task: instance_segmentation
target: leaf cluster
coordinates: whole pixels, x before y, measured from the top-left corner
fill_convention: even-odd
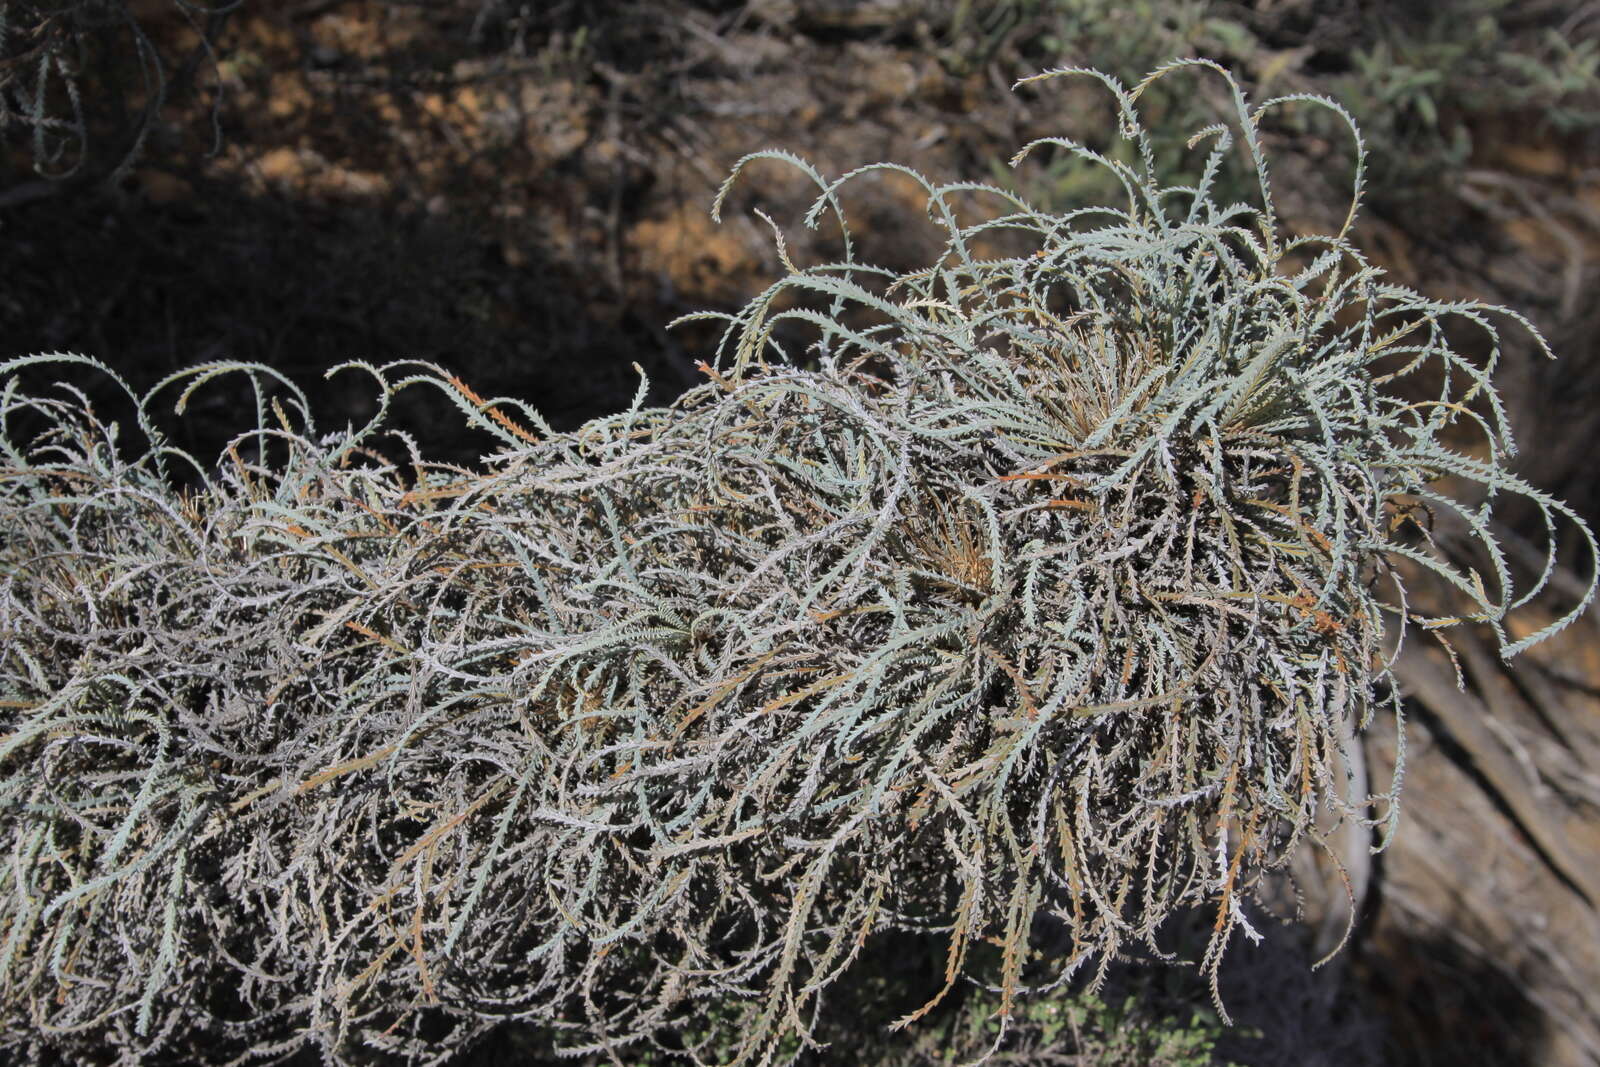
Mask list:
[[[27,375],[94,361],[54,354],[0,364],[0,820],[7,890],[0,898],[0,1047],[9,1055],[249,1063],[318,1047],[330,1062],[443,1062],[505,1019],[543,1024],[566,1052],[635,1060],[649,1050],[756,1063],[806,1055],[824,994],[888,933],[926,934],[942,946],[941,990],[894,1022],[908,1027],[969,985],[993,998],[993,1049],[1035,998],[1098,978],[1122,955],[1164,956],[1160,932],[1195,907],[1215,916],[1198,966],[1213,981],[1235,933],[1261,937],[1255,893],[1301,844],[1324,844],[1323,812],[1394,832],[1401,776],[1372,796],[1351,783],[1355,739],[1387,706],[1401,729],[1385,634],[1484,623],[1510,656],[1571,621],[1595,594],[1545,628],[1513,640],[1507,615],[1544,590],[1555,562],[1516,582],[1491,526],[1501,501],[1520,497],[1596,546],[1571,510],[1520,480],[1493,379],[1505,309],[1432,301],[1390,283],[1349,244],[1365,155],[1343,229],[1295,238],[1280,228],[1257,124],[1276,108],[1338,105],[1294,96],[1252,106],[1221,67],[1191,60],[1160,68],[1132,90],[1093,70],[1056,69],[1033,80],[1091,78],[1110,93],[1133,164],[1061,138],[1039,141],[1106,167],[1123,199],[1056,215],[982,183],[939,184],[887,163],[828,180],[781,151],[746,158],[787,161],[819,183],[811,218],[840,228],[842,259],[800,268],[777,239],[788,273],[731,317],[705,382],[665,409],[643,405],[555,434],[520,400],[482,397],[440,369],[412,363],[337,367],[373,379],[380,409],[365,427],[320,431],[305,393],[261,365],[205,364],[129,397],[148,448],[133,458],[73,388],[29,389]],[[921,183],[946,248],[925,270],[889,273],[854,256],[841,190],[889,170]],[[1220,78],[1235,114],[1195,132],[1199,182],[1164,185],[1137,104],[1153,85],[1175,76]],[[169,447],[151,416],[156,399],[237,374],[253,384],[256,420],[209,464]],[[436,388],[504,446],[474,470],[434,463],[384,424],[390,400],[404,388]],[[1449,583],[1472,608],[1448,619],[1410,611],[1400,564]],[[1432,538],[1429,513],[1452,512],[1488,563],[1482,572],[1452,564]],[[1254,205],[1216,200],[1213,179],[1229,152],[1244,153],[1260,194]],[[1487,352],[1461,350],[1454,325],[1477,327]],[[398,464],[374,446],[386,432],[411,458]],[[1026,251],[985,258],[997,237]]]

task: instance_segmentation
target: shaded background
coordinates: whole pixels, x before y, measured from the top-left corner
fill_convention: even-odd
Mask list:
[[[1543,330],[1562,359],[1548,363],[1514,327],[1501,380],[1526,447],[1519,471],[1596,521],[1600,487],[1590,470],[1600,422],[1596,281],[1600,228],[1600,5],[1574,0],[1259,0],[1231,3],[1190,0],[544,0],[316,0],[0,2],[0,357],[70,351],[103,359],[140,392],[193,363],[227,359],[266,363],[312,389],[325,423],[365,420],[374,410],[369,380],[321,375],[346,359],[434,361],[487,395],[522,397],[562,429],[625,405],[645,373],[655,403],[693,383],[717,336],[706,324],[666,328],[681,313],[737,307],[775,278],[779,260],[757,206],[780,223],[797,261],[836,257],[834,234],[798,225],[812,191],[789,172],[761,163],[736,188],[719,226],[707,211],[729,167],[745,152],[783,146],[832,174],[890,159],[937,177],[995,180],[1061,210],[1112,195],[1101,175],[1048,152],[1011,171],[1005,160],[1031,137],[1072,133],[1115,153],[1108,101],[1088,84],[1011,92],[1014,80],[1047,67],[1089,64],[1131,81],[1172,56],[1210,56],[1239,73],[1256,98],[1307,91],[1332,95],[1356,115],[1373,157],[1356,241],[1400,282],[1442,299],[1484,299],[1518,308]],[[1241,1062],[1600,1063],[1600,671],[1593,615],[1508,669],[1481,635],[1458,641],[1470,686],[1458,692],[1443,651],[1416,646],[1400,666],[1409,711],[1406,813],[1398,842],[1366,869],[1358,938],[1327,970],[1307,975],[1313,948],[1343,927],[1333,868],[1307,870],[1303,921],[1279,934],[1284,950],[1233,952],[1230,1008],[1263,1036],[1236,1035],[1227,1051]],[[1324,228],[1342,220],[1352,170],[1348,133],[1302,109],[1282,110],[1261,129],[1289,224]],[[922,266],[940,247],[915,184],[888,176],[853,186],[846,201],[866,259],[897,270]],[[1217,80],[1183,76],[1142,99],[1174,174],[1194,165],[1182,138],[1225,111]],[[235,380],[221,379],[164,426],[180,446],[210,456],[248,421]],[[411,391],[396,416],[431,455],[469,465],[485,446],[441,399]],[[1396,756],[1382,722],[1367,741],[1375,781]],[[81,374],[72,379],[113,405],[115,392]],[[1512,531],[1539,548],[1537,527]]]

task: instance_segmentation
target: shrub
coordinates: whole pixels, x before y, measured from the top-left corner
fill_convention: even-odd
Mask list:
[[[1388,283],[1347,241],[1365,164],[1356,138],[1355,197],[1339,233],[1297,238],[1281,233],[1254,127],[1264,109],[1334,103],[1296,96],[1252,107],[1220,66],[1196,60],[1162,67],[1132,91],[1090,70],[1046,73],[1102,80],[1142,166],[1102,158],[1127,200],[1053,215],[979,183],[936,184],[889,163],[827,181],[785,152],[756,153],[797,165],[821,187],[808,223],[831,217],[845,235],[842,260],[788,272],[733,317],[706,382],[663,410],[642,405],[558,435],[521,401],[483,398],[436,367],[350,363],[329,372],[371,375],[383,403],[367,427],[321,433],[306,394],[260,365],[206,364],[130,397],[149,447],[134,458],[73,389],[30,390],[28,375],[93,360],[46,354],[0,365],[0,730],[7,891],[0,899],[0,977],[8,1054],[151,1062],[285,1057],[310,1044],[336,1062],[441,1062],[505,1018],[543,1022],[567,1051],[634,1057],[712,1031],[741,1063],[802,1054],[823,993],[891,930],[940,939],[943,990],[896,1025],[926,1016],[964,977],[988,989],[1001,1037],[1025,1004],[1156,940],[1170,917],[1199,905],[1216,915],[1200,966],[1213,977],[1235,930],[1253,937],[1251,892],[1305,839],[1317,844],[1320,806],[1394,832],[1399,782],[1373,797],[1350,786],[1342,765],[1382,704],[1399,717],[1384,618],[1432,630],[1476,620],[1512,655],[1575,618],[1510,641],[1504,622],[1551,574],[1516,584],[1489,525],[1502,498],[1529,498],[1551,524],[1577,518],[1507,470],[1513,447],[1492,382],[1504,309],[1432,301]],[[920,181],[948,246],[925,270],[895,276],[853,257],[840,189],[885,170]],[[1197,187],[1162,186],[1135,106],[1146,85],[1181,72],[1226,78],[1238,114],[1194,135],[1206,155]],[[378,452],[388,401],[417,384],[439,389],[504,446],[473,471]],[[241,373],[253,383],[257,420],[209,466],[169,448],[148,414],[158,396]],[[1401,564],[1451,582],[1473,608],[1451,619],[1408,612]],[[1259,206],[1217,204],[1208,181],[1237,142],[1259,178]],[[1429,509],[1458,514],[1488,573],[1451,563],[1430,536]],[[1489,351],[1475,360],[1454,346],[1451,319],[1481,328]]]

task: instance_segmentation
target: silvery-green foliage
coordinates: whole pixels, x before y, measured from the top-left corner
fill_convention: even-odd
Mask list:
[[[1515,642],[1504,620],[1544,588],[1551,568],[1518,586],[1492,534],[1496,505],[1518,496],[1595,542],[1574,515],[1509,472],[1512,443],[1492,382],[1506,310],[1429,300],[1384,281],[1340,233],[1292,238],[1279,226],[1253,125],[1264,108],[1336,104],[1294,97],[1251,107],[1230,80],[1238,120],[1197,131],[1201,185],[1169,189],[1152,170],[1111,163],[1127,201],[1052,216],[987,186],[923,184],[948,247],[926,270],[899,275],[843,258],[790,272],[733,317],[706,383],[663,410],[641,404],[567,434],[552,433],[525,403],[488,398],[425,364],[348,364],[337,373],[370,375],[384,404],[366,428],[320,432],[304,395],[262,366],[206,364],[132,398],[151,449],[134,459],[71,388],[28,392],[24,375],[91,360],[47,355],[0,364],[0,790],[6,858],[0,908],[0,1048],[136,1061],[273,1059],[313,1044],[333,1062],[440,1062],[504,1018],[545,1022],[565,1049],[628,1058],[677,1041],[759,1063],[804,1052],[820,998],[885,929],[924,931],[945,945],[944,997],[965,978],[991,988],[1002,1034],[1016,999],[1046,992],[1156,941],[1169,916],[1199,906],[1216,916],[1201,966],[1214,975],[1235,930],[1253,936],[1251,890],[1317,832],[1319,808],[1393,832],[1400,786],[1354,796],[1345,771],[1353,738],[1394,695],[1384,633],[1473,621],[1494,628],[1509,656],[1568,623],[1589,601]],[[506,446],[474,471],[412,459],[397,466],[376,450],[395,391],[434,386]],[[216,378],[254,383],[257,421],[208,466],[167,447],[147,412]],[[1449,582],[1473,608],[1458,618],[1420,618],[1406,606],[1401,567]],[[1429,537],[1428,511],[1455,511],[1487,563],[1484,574],[1451,562]],[[1217,204],[1207,183],[1236,149],[1260,175],[1259,204]],[[1037,78],[1100,77],[1116,104],[1121,135],[1144,147],[1135,91],[1091,71],[1061,70]],[[829,181],[784,153],[820,185],[812,219],[845,227],[840,188],[888,164]],[[1479,327],[1488,355],[1458,352],[1451,322]],[[1150,76],[1228,76],[1198,61]],[[1019,254],[980,258],[992,239],[1026,244]],[[780,350],[799,327],[812,333],[805,350]]]

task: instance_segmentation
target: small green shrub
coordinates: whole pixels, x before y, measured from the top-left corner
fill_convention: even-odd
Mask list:
[[[1399,787],[1352,796],[1340,762],[1381,705],[1401,710],[1389,681],[1385,618],[1433,631],[1470,620],[1492,627],[1509,656],[1568,623],[1592,598],[1520,641],[1505,637],[1505,617],[1543,589],[1551,570],[1516,583],[1490,526],[1500,501],[1521,496],[1594,540],[1572,513],[1507,470],[1513,447],[1493,385],[1504,309],[1430,301],[1383,279],[1339,233],[1282,234],[1254,129],[1265,110],[1334,103],[1293,97],[1251,107],[1221,67],[1190,61],[1161,68],[1132,92],[1094,71],[1056,70],[1037,78],[1098,77],[1113,97],[1134,165],[1054,142],[1109,168],[1126,200],[1053,215],[981,183],[923,184],[947,249],[923,271],[895,275],[854,258],[839,191],[893,163],[828,180],[781,151],[754,155],[793,163],[821,186],[810,222],[829,217],[845,236],[841,261],[788,273],[733,317],[706,382],[666,409],[630,408],[561,435],[518,400],[484,398],[431,366],[351,363],[333,371],[370,375],[383,402],[369,426],[324,434],[304,393],[262,366],[202,365],[130,398],[149,448],[133,457],[72,388],[31,389],[28,376],[92,360],[52,354],[0,364],[0,828],[7,854],[0,908],[0,1045],[14,1061],[53,1052],[86,1061],[246,1062],[319,1047],[330,1062],[442,1062],[504,1019],[541,1022],[566,1051],[629,1059],[707,1033],[739,1063],[804,1056],[822,995],[891,930],[939,940],[943,987],[895,1025],[926,1017],[965,978],[988,990],[999,1042],[1037,1000],[1156,940],[1171,917],[1200,906],[1216,917],[1199,967],[1213,978],[1234,932],[1253,936],[1251,892],[1317,831],[1320,807],[1394,831]],[[1135,106],[1146,86],[1175,75],[1224,78],[1237,114],[1197,132],[1199,184],[1163,186]],[[437,388],[505,446],[473,471],[376,451],[392,395],[417,384]],[[149,415],[156,400],[241,373],[254,384],[256,420],[210,465],[169,448]],[[1442,578],[1473,606],[1459,618],[1419,618],[1407,608],[1398,563]],[[1452,512],[1488,562],[1483,572],[1452,564],[1430,537],[1427,511]],[[1217,203],[1210,179],[1237,148],[1258,177],[1259,205]],[[1479,327],[1488,353],[1469,359],[1450,323]]]
[[[1114,1007],[1091,993],[1072,998],[1031,1002],[1019,1015],[1014,1025],[1023,1032],[1032,1031],[1031,1060],[1041,1064],[1050,1062],[1051,1049],[1071,1049],[1071,1061],[1062,1055],[1057,1061],[1101,1067],[1211,1067],[1218,1062],[1213,1050],[1223,1028],[1217,1020],[1198,1011],[1185,1021],[1144,1017],[1136,1000],[1130,996]],[[996,1009],[997,1002],[981,1002],[972,1014],[982,1020],[982,1008]]]

